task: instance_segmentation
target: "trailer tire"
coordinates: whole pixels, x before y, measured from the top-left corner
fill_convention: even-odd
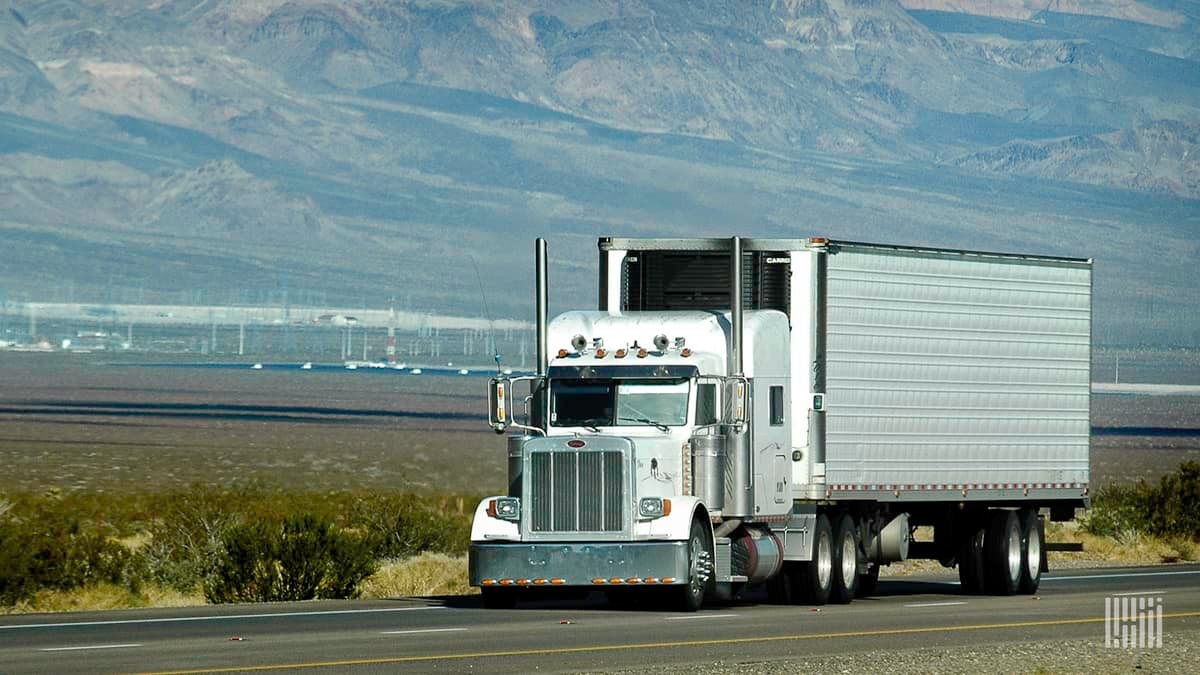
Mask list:
[[[695,612],[702,606],[705,596],[709,594],[714,586],[713,571],[713,551],[710,529],[699,519],[693,519],[688,540],[688,565],[689,575],[686,584],[675,589],[676,597],[675,605],[680,611]]]
[[[506,588],[486,587],[481,589],[482,605],[488,609],[511,609],[515,607],[517,603],[517,596],[514,588]]]
[[[1021,531],[1016,512],[1004,509],[997,509],[990,512],[985,542],[985,575],[986,591],[996,595],[1014,595],[1020,584],[1023,567],[1022,542]]]
[[[1018,591],[1023,594],[1031,594],[1037,591],[1040,583],[1043,559],[1045,554],[1044,537],[1041,520],[1036,509],[1023,509],[1020,514],[1020,522],[1022,541],[1022,570]]]
[[[837,525],[834,531],[834,544],[833,577],[831,601],[837,604],[849,604],[857,592],[859,577],[857,530],[853,519],[849,514],[844,514],[837,519]]]
[[[833,584],[833,552],[834,540],[827,516],[822,513],[817,515],[814,527],[811,560],[800,563],[797,575],[799,597],[805,604],[824,605],[829,601]]]
[[[982,593],[984,589],[984,550],[985,528],[972,520],[963,522],[963,528],[959,535],[958,552],[956,556],[959,574],[960,584],[963,593],[976,595]]]

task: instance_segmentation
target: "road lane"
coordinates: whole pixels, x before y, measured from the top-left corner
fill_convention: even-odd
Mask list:
[[[762,596],[688,615],[657,611],[616,611],[599,600],[539,604],[514,610],[482,610],[475,598],[290,604],[0,618],[0,671],[17,673],[80,670],[112,672],[261,668],[329,668],[335,670],[402,665],[406,671],[485,669],[492,673],[637,667],[651,663],[786,657],[801,654],[831,654],[891,647],[968,644],[1071,637],[1103,639],[1104,597],[1119,593],[1162,596],[1168,631],[1200,629],[1200,565],[1145,569],[1072,571],[1046,576],[1038,596],[985,597],[961,595],[949,576],[880,581],[880,595],[843,606],[812,607],[761,605]],[[65,649],[104,645],[126,646],[69,651]]]

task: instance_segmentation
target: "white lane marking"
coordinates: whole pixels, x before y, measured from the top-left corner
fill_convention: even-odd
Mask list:
[[[905,604],[904,607],[914,608],[927,607],[939,607],[961,605],[967,604],[967,601],[947,601],[945,602],[937,602],[923,603]]]
[[[1149,595],[1156,595],[1169,593],[1167,590],[1150,590],[1148,591],[1124,592],[1110,594],[1114,596],[1126,596]]]
[[[1188,571],[1143,572],[1135,573],[1108,574],[1053,577],[1044,577],[1041,579],[1042,583],[1063,580],[1081,580],[1115,578],[1126,578],[1152,576],[1196,575],[1200,575],[1200,570],[1192,570]]]
[[[464,627],[457,627],[453,628],[446,628],[424,629],[390,631],[382,631],[381,634],[390,635],[421,634],[426,633],[455,632],[463,631],[467,631],[468,629]]]
[[[692,620],[697,620],[719,618],[735,617],[740,616],[737,614],[709,614],[705,615],[678,616],[674,617],[666,617],[665,620],[669,621]]]
[[[228,615],[174,617],[120,620],[112,620],[4,625],[0,625],[0,630],[54,628],[80,626],[120,625],[208,621],[215,621],[235,619],[246,619],[357,614],[447,609],[443,606],[422,606],[417,607],[363,609],[357,610],[336,610],[297,612]]]
[[[71,651],[90,650],[105,649],[128,648],[133,648],[142,647],[143,645],[139,643],[131,643],[129,644],[117,644],[97,645],[77,646],[67,647],[45,648],[39,650],[43,652],[58,652]]]

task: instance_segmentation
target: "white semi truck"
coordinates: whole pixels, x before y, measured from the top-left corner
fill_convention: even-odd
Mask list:
[[[1043,516],[1066,521],[1089,502],[1091,260],[805,239],[599,239],[599,308],[566,312],[549,321],[546,245],[537,239],[537,362],[534,376],[492,380],[489,421],[498,433],[508,432],[508,493],[483,499],[474,515],[469,556],[470,579],[489,607],[510,607],[523,598],[570,591],[605,590],[620,601],[653,596],[683,610],[697,610],[707,598],[730,598],[749,586],[763,585],[774,602],[846,603],[873,590],[881,566],[909,558],[929,558],[957,568],[965,593],[1032,593],[1045,569]]]

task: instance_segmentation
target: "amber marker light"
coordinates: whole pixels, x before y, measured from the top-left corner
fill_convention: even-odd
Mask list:
[[[607,353],[607,351],[603,348],[598,348],[595,352],[595,356],[598,358],[603,358]]]
[[[591,583],[599,585],[605,584],[606,583],[606,579],[600,578],[592,578]]]
[[[639,348],[639,350],[637,356],[639,358],[644,358],[646,357],[648,353],[646,349],[644,348]]]
[[[560,349],[557,353],[557,357],[560,358],[566,358],[568,354],[567,350],[565,349]]]
[[[496,581],[493,579],[484,579],[480,582],[482,586],[492,586],[496,584]]]
[[[627,353],[627,349],[621,348],[616,350],[615,354],[615,358],[624,358]]]
[[[638,584],[642,583],[642,579],[636,577],[633,577],[626,579],[626,583],[629,584]]]
[[[564,578],[552,578],[549,582],[553,585],[563,585],[566,583]]]
[[[658,578],[654,577],[648,577],[644,579],[644,583],[649,584],[654,584],[659,582]]]
[[[690,349],[690,348],[685,347],[680,351],[680,355],[685,358],[689,357],[692,353]]]
[[[664,577],[666,578],[662,578],[662,583],[667,584],[675,583],[676,579],[672,577]]]

